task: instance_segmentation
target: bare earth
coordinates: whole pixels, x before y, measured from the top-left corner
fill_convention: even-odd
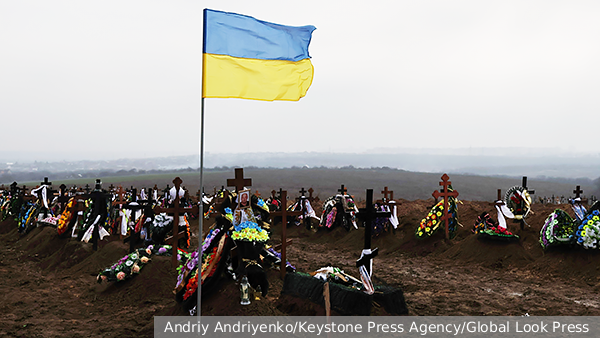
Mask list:
[[[383,234],[373,239],[373,246],[381,248],[374,264],[374,283],[403,288],[410,315],[579,315],[600,316],[600,266],[596,262],[599,253],[577,248],[562,248],[544,252],[538,242],[540,228],[548,214],[558,206],[572,214],[567,205],[533,205],[534,214],[527,221],[532,226],[520,231],[518,224],[509,223],[510,230],[522,237],[518,243],[501,243],[478,240],[470,231],[476,218],[483,210],[496,217],[492,203],[465,201],[459,208],[459,221],[463,226],[454,240],[446,241],[441,231],[425,241],[414,238],[414,232],[421,218],[425,217],[433,201],[400,201],[399,210],[400,227],[397,231]],[[128,247],[115,236],[102,242],[98,251],[92,251],[91,245],[57,237],[55,228],[37,228],[25,236],[19,236],[14,221],[8,220],[0,224],[0,336],[23,337],[152,337],[154,315],[185,315],[173,296],[176,274],[169,257],[156,257],[133,279],[118,283],[96,284],[96,275],[102,269],[111,265],[127,253]],[[363,244],[363,229],[347,231],[343,229],[321,230],[315,233],[300,227],[288,227],[288,237],[294,241],[288,248],[288,258],[300,271],[309,272],[328,265],[336,266],[357,277],[355,263]],[[219,293],[203,294],[202,315],[323,315],[323,308],[306,300],[280,295],[282,283],[276,270],[268,272],[271,286],[268,296],[245,307],[239,305],[239,291],[234,282],[223,277]],[[280,241],[281,225],[277,225],[271,237],[273,245]],[[372,315],[386,315],[382,308],[374,307]],[[190,225],[197,229],[197,220]],[[197,235],[191,242],[198,243]]]

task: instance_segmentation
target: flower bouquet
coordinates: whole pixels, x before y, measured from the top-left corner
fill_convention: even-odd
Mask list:
[[[155,246],[151,245],[146,248],[140,248],[122,258],[116,263],[110,267],[105,269],[98,274],[97,278],[97,282],[100,283],[104,281],[109,282],[119,282],[130,278],[140,273],[140,271],[151,259],[151,255],[169,256],[172,248],[170,245]]]

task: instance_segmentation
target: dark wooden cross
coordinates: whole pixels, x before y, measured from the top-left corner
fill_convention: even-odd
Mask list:
[[[581,194],[582,192],[583,194],[583,190],[581,190],[579,185],[577,185],[575,190],[573,190],[573,193],[575,193],[575,198],[579,198]]]
[[[14,197],[15,196],[18,194],[20,189],[19,190],[18,184],[17,182],[13,182],[10,186],[11,195]]]
[[[227,179],[227,186],[234,186],[236,190],[236,193],[244,189],[244,187],[248,187],[252,186],[252,180],[250,179],[245,179],[244,176],[243,172],[243,168],[236,168],[235,171],[235,178],[233,179]]]
[[[497,199],[495,203],[495,205],[501,206],[506,204],[505,203],[502,197],[502,191],[501,189],[497,189]]]
[[[172,266],[176,268],[178,264],[177,263],[178,248],[179,238],[185,234],[185,228],[181,233],[179,230],[179,217],[180,213],[185,213],[186,211],[195,212],[199,212],[199,207],[196,205],[190,208],[180,207],[180,201],[179,192],[182,181],[178,176],[173,181],[175,188],[176,193],[173,207],[169,208],[162,208],[158,207],[154,208],[155,214],[166,213],[173,213],[173,236],[165,240],[165,242],[171,241],[173,249],[172,258]]]
[[[271,212],[270,217],[273,221],[275,216],[281,216],[282,220],[281,250],[281,259],[280,276],[283,281],[285,276],[286,270],[286,252],[287,240],[286,236],[287,220],[287,216],[298,216],[303,213],[300,211],[287,211],[287,191],[283,191],[281,187],[279,192],[281,201],[281,206],[280,211]]]
[[[336,190],[339,192],[343,195],[347,195],[347,188],[344,188],[346,187],[342,184],[340,189]]]
[[[95,190],[88,194],[89,197],[92,201],[93,205],[94,213],[101,216],[95,227],[94,227],[92,236],[93,250],[97,251],[98,246],[99,232],[100,227],[103,226],[108,216],[106,210],[107,200],[110,199],[110,195],[104,192],[101,187],[101,180],[96,178],[96,184],[94,189]]]
[[[311,188],[309,188],[308,193],[309,193],[308,200],[312,203],[316,201],[319,201],[319,197],[317,196],[318,197],[313,197],[314,190],[311,186]]]
[[[59,187],[59,196],[57,200],[61,207],[60,208],[60,212],[62,213],[66,207],[67,204],[70,198],[68,194],[67,186],[65,184],[61,184]]]
[[[91,190],[90,186],[88,185],[90,184],[86,184],[85,189],[84,189],[87,195],[88,194],[89,194]]]
[[[298,202],[300,203],[302,215],[303,217],[303,223],[306,227],[308,223],[307,219],[306,200],[308,199],[305,194],[306,194],[307,191],[303,188],[300,188],[302,189],[298,192],[302,195],[298,198]]]
[[[373,204],[373,189],[366,189],[366,204],[365,208],[360,208],[356,216],[365,223],[364,245],[363,250],[371,250],[372,226],[372,221],[379,217],[390,217],[392,212],[377,211]],[[378,248],[374,248],[370,254],[363,254],[361,258],[356,263],[356,267],[364,266],[367,270],[370,277],[371,275],[371,260],[378,255]]]
[[[109,192],[111,192],[111,193],[115,191],[115,188],[113,184],[111,183],[109,187],[107,188],[109,188]]]
[[[442,181],[438,183],[442,187],[441,191],[436,190],[432,194],[433,197],[437,199],[441,197],[444,199],[444,204],[442,214],[443,214],[440,219],[445,221],[445,231],[446,239],[449,239],[449,226],[448,222],[450,218],[450,214],[448,209],[449,207],[449,197],[454,197],[455,199],[458,195],[458,192],[455,190],[451,192],[448,191],[448,188],[451,183],[448,179],[449,177],[446,173],[441,176]]]
[[[523,214],[522,210],[525,208],[525,202],[523,198],[518,198],[515,196],[511,196],[511,199],[517,203],[517,208],[522,211],[516,214],[524,215]],[[523,176],[522,181],[522,186],[530,195],[535,193],[535,191],[533,190],[529,190],[527,186],[527,176]],[[525,223],[523,219],[519,219],[521,220],[515,220],[512,222],[519,222],[520,224],[520,229],[524,231],[524,225]]]
[[[48,177],[44,177],[44,181],[39,184],[47,186],[46,197],[49,206],[52,201],[53,197],[54,196],[58,195],[56,190],[51,189],[52,182],[48,182]],[[44,218],[48,217],[48,213],[49,209],[43,208],[43,210]],[[40,199],[43,198],[40,192]]]
[[[122,208],[131,210],[131,217],[130,221],[135,225],[137,221],[136,214],[137,210],[143,210],[147,207],[141,203],[141,202],[137,200],[137,190],[132,185],[131,190],[131,194],[132,200],[125,204]],[[130,245],[130,252],[134,252],[136,243],[138,241],[140,234],[134,231],[132,231],[128,237],[124,239],[124,243],[125,242],[129,241]],[[135,202],[137,205],[131,204]]]

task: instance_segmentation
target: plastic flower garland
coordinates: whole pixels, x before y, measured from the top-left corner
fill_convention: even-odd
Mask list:
[[[270,247],[266,249],[268,251],[281,260],[281,253],[280,253],[276,251],[271,247]],[[286,258],[286,268],[289,267],[295,271],[296,269],[295,265],[294,267]]]
[[[225,218],[229,220],[229,222],[233,223],[233,213],[232,209],[228,207],[229,208],[225,208]]]
[[[61,235],[66,231],[69,224],[74,215],[72,211],[75,200],[74,198],[71,198],[67,204],[67,206],[63,212],[58,220],[58,226],[57,231],[59,235]]]
[[[253,242],[264,242],[268,240],[269,236],[266,230],[261,229],[255,222],[245,221],[234,227],[234,230],[231,237],[234,240],[239,240]]]
[[[37,203],[36,203],[32,205],[31,205],[25,214],[19,225],[19,232],[22,233],[26,233],[30,231],[32,227],[36,222],[37,217],[42,206]]]
[[[221,230],[217,228],[215,229],[211,229],[208,233],[202,245],[202,252],[205,252],[208,247],[210,246],[212,241],[217,235],[220,231]]]
[[[257,206],[265,211],[269,212],[270,211],[268,206],[262,198],[258,197]]]
[[[540,237],[539,241],[542,247],[546,249],[550,246],[563,243],[570,243],[573,241],[575,230],[575,223],[572,217],[562,210],[560,209],[556,209],[546,218],[545,222],[540,231]]]
[[[440,226],[445,227],[445,221],[441,220],[443,214],[444,204],[444,199],[442,199],[431,209],[426,218],[422,219],[419,226],[416,230],[415,233],[418,238],[430,237]],[[450,217],[448,221],[449,234],[452,239],[455,235],[457,222],[456,215],[457,217],[457,207],[455,198],[449,198],[449,209]]]
[[[111,282],[116,281],[122,281],[130,278],[138,274],[143,267],[149,262],[152,255],[161,255],[168,256],[170,253],[172,248],[170,245],[156,246],[151,245],[146,248],[140,248],[122,258],[116,263],[109,268],[107,268],[100,272],[97,277],[97,282],[100,283],[103,281]]]
[[[581,224],[578,228],[576,232],[577,239],[577,243],[583,246],[587,249],[592,248],[596,249],[600,247],[600,212],[597,210],[592,210],[583,220]]]

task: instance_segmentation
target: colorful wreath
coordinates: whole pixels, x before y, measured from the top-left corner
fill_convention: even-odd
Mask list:
[[[444,199],[442,199],[431,209],[426,218],[422,219],[415,233],[418,238],[423,238],[432,236],[440,226],[445,227],[445,222],[440,218],[442,218],[444,206]],[[456,199],[450,196],[448,206],[449,215],[448,224],[448,228],[451,239],[456,235],[456,230],[458,222],[457,217],[457,210]]]
[[[481,238],[486,238],[496,240],[511,240],[520,238],[505,228],[496,225],[488,213],[484,211],[477,219],[472,230],[473,233],[477,234]]]
[[[561,209],[556,209],[547,217],[540,231],[540,237],[539,241],[544,250],[551,246],[561,244],[569,244],[573,243],[576,226],[575,222],[571,216]]]
[[[523,187],[517,186],[513,186],[506,191],[505,197],[505,201],[506,205],[515,216],[515,219],[520,220],[526,218],[530,211],[532,200],[527,190]]]
[[[588,213],[579,226],[575,234],[577,238],[577,243],[583,246],[584,248],[589,249],[591,248],[596,249],[600,248],[600,213],[598,210],[594,210]]]

